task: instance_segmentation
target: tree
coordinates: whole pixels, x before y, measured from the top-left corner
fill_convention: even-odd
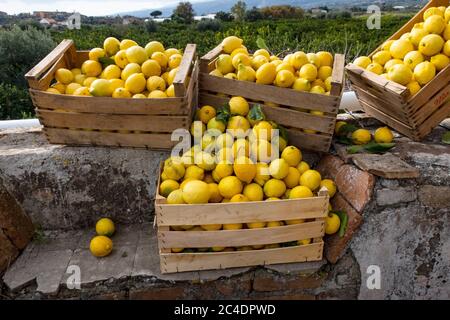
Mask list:
[[[234,18],[232,14],[228,12],[220,11],[218,11],[215,16],[215,19],[220,20],[226,22],[234,21],[233,20]]]
[[[259,8],[254,7],[250,10],[246,11],[245,16],[245,20],[251,22],[263,19],[263,15],[262,14],[258,9]]]
[[[152,11],[150,14],[151,17],[153,18],[157,18],[157,17],[162,15],[162,12],[158,10],[154,10],[156,11]]]
[[[246,3],[243,1],[238,1],[231,9],[231,13],[232,13],[235,19],[235,20],[240,21],[244,20],[246,11]]]
[[[173,20],[180,21],[186,23],[191,23],[194,21],[194,17],[195,13],[193,9],[192,4],[189,2],[180,2],[173,12],[172,17]]]

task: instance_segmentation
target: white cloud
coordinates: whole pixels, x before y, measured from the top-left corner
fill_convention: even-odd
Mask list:
[[[55,0],[51,1],[47,0],[0,0],[0,11],[4,11],[10,14],[15,14],[23,12],[42,11],[64,11],[71,12],[75,11],[83,14],[92,16],[105,15],[144,9],[157,9],[169,5],[178,3],[178,0],[93,0],[76,0],[72,1],[66,0]],[[203,0],[195,0],[191,2],[200,2]]]

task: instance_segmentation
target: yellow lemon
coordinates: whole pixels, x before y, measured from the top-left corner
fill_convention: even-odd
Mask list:
[[[94,48],[90,50],[88,55],[90,60],[98,61],[99,58],[105,57],[106,53],[104,49],[102,48]]]
[[[175,97],[175,90],[173,84],[171,85],[167,88],[165,93],[167,96],[168,97]]]
[[[149,58],[144,48],[136,45],[132,46],[127,49],[126,50],[126,54],[127,60],[131,63],[136,63],[140,65],[142,64]]]
[[[269,228],[282,226],[285,224],[281,221],[269,221],[271,222],[267,222],[266,227]]]
[[[214,168],[214,173],[218,179],[219,181],[226,177],[231,176],[233,173],[233,166],[229,163],[225,161],[219,161],[221,162],[217,163],[215,170]]]
[[[118,66],[114,65],[108,65],[103,71],[103,78],[106,79],[110,80],[111,79],[119,79],[121,75],[121,70]]]
[[[315,53],[308,53],[307,56],[309,63],[313,64],[314,65],[318,68],[319,68],[321,67],[320,62],[320,61],[317,57]]]
[[[242,97],[238,96],[235,96],[230,99],[228,104],[229,104],[231,114],[245,116],[248,114],[249,110],[249,105],[246,99]]]
[[[232,59],[232,67],[233,65],[234,69],[238,69],[239,65],[243,64],[243,65],[247,66],[251,66],[251,59],[247,54],[243,53],[237,53]],[[229,73],[227,72],[226,72],[224,73]],[[229,71],[230,72],[233,70]]]
[[[289,194],[289,199],[295,199],[304,198],[313,197],[313,194],[311,190],[308,186],[300,185],[302,186],[297,186],[293,188]]]
[[[214,169],[216,165],[214,156],[207,152],[201,151],[200,151],[195,154],[194,160],[196,164],[201,168],[207,171],[210,171]]]
[[[168,59],[166,55],[164,53],[160,52],[154,52],[151,56],[150,58],[153,60],[157,61],[161,67],[163,69],[167,67],[168,63]]]
[[[264,163],[257,163],[256,166],[256,174],[254,180],[255,182],[261,186],[263,186],[270,178],[270,173],[268,164]]]
[[[113,37],[109,37],[104,40],[103,47],[107,55],[110,57],[116,54],[120,49],[120,43],[118,39]]]
[[[237,177],[233,176],[227,176],[220,180],[219,185],[219,191],[221,195],[225,198],[230,199],[237,194],[239,194],[242,192],[243,188],[242,182]]]
[[[208,203],[210,196],[209,188],[208,184],[202,181],[198,180],[192,180],[187,183],[182,190],[183,194],[183,199],[186,203],[191,204],[199,204]]]
[[[218,162],[222,162],[221,161],[225,162],[229,164],[233,163],[234,159],[233,152],[232,148],[222,148],[217,152],[216,153],[216,158]]]
[[[256,229],[265,228],[266,226],[266,222],[254,222],[250,223],[246,223],[247,228],[252,229]]]
[[[310,170],[310,167],[307,162],[303,161],[302,161],[298,164],[297,168],[300,173],[301,174],[302,174],[308,170]]]
[[[197,180],[203,180],[204,178],[204,169],[201,168],[195,165],[193,165],[186,168],[184,176],[184,179],[189,179],[189,178]]]
[[[120,50],[115,54],[114,59],[115,64],[122,69],[126,68],[125,67],[129,62],[126,55],[126,51],[124,50]]]
[[[62,93],[57,90],[58,89],[53,88],[49,88],[45,91],[47,92],[55,94],[60,94]]]
[[[270,179],[265,183],[263,187],[264,193],[265,194],[267,198],[271,198],[276,197],[274,198],[279,198],[285,194],[286,190],[286,186],[284,182],[284,181],[277,179]]]
[[[418,47],[420,43],[420,42],[423,38],[424,37],[430,33],[424,29],[420,28],[415,28],[417,29],[413,29],[410,34],[410,40],[412,44],[416,47]]]
[[[131,97],[134,99],[144,99],[148,97],[143,94],[135,94]]]
[[[237,135],[244,133],[248,130],[250,129],[250,124],[248,120],[244,117],[239,115],[235,115],[237,116],[232,116],[229,120],[227,124],[227,129],[230,130],[236,130],[231,132],[232,134]]]
[[[413,73],[410,68],[406,65],[396,64],[398,65],[395,65],[389,70],[388,75],[389,79],[395,82],[405,86],[410,82],[411,82],[413,75]]]
[[[257,56],[254,56],[251,60],[251,66],[255,71],[259,70],[259,68],[265,64],[269,63],[269,60],[265,57],[261,55]],[[275,67],[274,70],[277,68],[273,65],[271,66]]]
[[[238,157],[235,161],[233,165],[234,172],[236,176],[237,177],[242,181],[248,183],[249,183],[255,178],[256,174],[256,166],[253,162],[252,160],[247,157],[243,156],[245,157]]]
[[[329,52],[323,51],[319,51],[321,52],[317,52],[316,55],[317,58],[320,62],[320,66],[327,66],[332,67],[333,65],[333,59],[334,61],[333,55]]]
[[[91,240],[90,245],[90,250],[92,254],[96,257],[104,257],[108,255],[112,252],[113,246],[111,239],[105,236],[96,236]]]
[[[238,195],[234,195],[230,200],[231,203],[238,202],[249,202],[249,200],[245,195],[241,194],[236,194]]]
[[[125,81],[132,75],[135,74],[141,73],[141,67],[136,63],[128,63],[122,71],[121,75],[121,79]]]
[[[97,80],[97,77],[86,77],[85,80],[84,80],[82,85],[86,87],[90,87],[92,83],[96,80]]]
[[[276,67],[274,64],[270,63],[264,63],[257,69],[256,74],[256,83],[270,85],[268,84],[272,84],[275,80],[277,75]]]
[[[409,90],[411,95],[414,95],[418,93],[421,89],[421,88],[420,84],[416,81],[412,81],[406,86]]]
[[[436,69],[434,65],[431,62],[425,61],[416,66],[414,70],[414,78],[419,84],[423,86],[429,82],[434,78],[436,73]]]
[[[289,171],[289,165],[287,161],[281,158],[282,159],[276,159],[271,162],[269,166],[269,171],[271,176],[276,179],[283,179],[288,175]]]
[[[65,90],[65,94],[69,95],[73,95],[76,90],[82,87],[80,84],[76,83],[70,83],[66,86]]]
[[[331,198],[334,196],[337,190],[336,186],[333,180],[329,179],[323,179],[320,184],[320,188],[325,187],[327,188],[330,199]]]
[[[300,185],[308,187],[311,191],[314,191],[319,188],[321,180],[321,176],[319,172],[315,170],[310,169],[303,173],[300,178]]]
[[[389,50],[392,57],[398,59],[403,59],[407,53],[414,50],[414,46],[413,45],[410,41],[403,39],[398,39],[400,40],[395,40],[391,45]]]
[[[354,64],[359,67],[365,69],[372,63],[372,61],[369,57],[365,56],[361,56],[361,57],[356,58],[353,63]]]
[[[255,82],[256,78],[256,73],[254,69],[249,66],[247,66],[243,64],[239,64],[238,68],[237,77],[238,80],[243,81]]]
[[[216,138],[216,148],[220,149],[227,148],[232,148],[234,141],[234,139],[232,135],[228,133],[223,133]]]
[[[93,81],[90,87],[90,93],[94,96],[103,96],[103,97],[112,95],[111,85],[109,81],[105,79],[98,79]]]
[[[295,77],[293,73],[287,70],[280,70],[277,74],[275,80],[274,79],[274,84],[279,87],[286,88],[288,88],[292,86],[295,80]]]
[[[287,188],[291,189],[297,186],[298,186],[300,177],[301,175],[297,168],[293,167],[289,167],[289,170],[288,175],[282,180],[284,181]]]
[[[158,76],[151,76],[147,79],[146,86],[147,90],[151,92],[155,90],[165,91],[166,87],[166,85],[165,80]]]
[[[110,85],[110,89],[113,93],[116,89],[120,88],[123,88],[125,83],[122,79],[111,79],[109,81]]]
[[[222,77],[234,80],[237,80],[237,75],[234,73],[228,73],[226,74]]]
[[[372,61],[379,64],[383,66],[390,60],[391,60],[391,55],[389,51],[383,50],[374,54],[372,58]]]
[[[237,139],[233,144],[233,148],[232,146],[233,152],[233,158],[237,159],[238,158],[244,156],[248,157],[250,154],[250,147],[249,142],[245,139],[239,138],[241,139]]]
[[[389,128],[387,127],[381,127],[376,130],[374,134],[374,140],[378,143],[390,143],[392,142],[394,138],[393,134]]]
[[[424,23],[423,28],[428,32],[431,34],[440,34],[444,31],[446,24],[444,18],[440,15],[433,15],[429,17],[424,21]]]
[[[254,52],[253,56],[263,56],[267,59],[271,59],[269,58],[271,57],[269,52],[265,49],[259,49]]]
[[[223,198],[220,193],[218,186],[218,184],[214,183],[208,183],[209,190],[210,196],[209,202],[212,203],[220,203],[223,199]]]
[[[172,54],[169,58],[168,56],[168,67],[171,69],[177,68],[181,63],[183,57],[181,54],[177,53],[174,53],[176,54]]]
[[[299,72],[299,77],[305,79],[309,81],[314,81],[317,77],[318,73],[317,68],[315,65],[309,63],[302,66]]]
[[[151,57],[154,52],[164,52],[165,50],[165,49],[162,43],[157,41],[152,41],[148,43],[147,43],[144,49],[145,49],[146,53],[148,57]]]
[[[246,185],[243,190],[243,194],[247,197],[249,201],[262,201],[264,197],[264,195],[263,190],[259,184],[255,183],[251,183],[247,185]]]
[[[292,225],[301,224],[305,222],[304,219],[293,219],[295,220],[290,220],[284,221],[286,225]]]
[[[73,95],[80,96],[91,96],[90,92],[88,87],[82,87],[84,86],[77,88],[73,93]]]
[[[371,139],[371,132],[365,129],[356,129],[352,134],[352,140],[354,144],[359,145],[363,145],[368,143]]]
[[[286,70],[292,73],[293,74],[295,74],[295,70],[293,66],[285,62],[283,62],[277,66],[276,67],[276,71],[277,73],[283,70]]]
[[[207,128],[208,130],[215,129],[221,131],[219,132],[224,132],[226,128],[226,127],[225,123],[221,120],[219,120],[215,117],[210,120],[209,120],[207,124]]]
[[[171,248],[171,252],[174,253],[180,253],[184,251],[184,248]]]
[[[81,69],[83,73],[84,74],[88,77],[96,77],[100,75],[102,71],[102,66],[99,62],[92,60],[88,60],[82,63]]]
[[[178,68],[173,68],[175,69],[170,70],[167,76],[167,78],[166,82],[168,85],[172,85],[174,81],[178,71]]]
[[[381,75],[383,72],[383,67],[379,64],[375,62],[372,62],[374,63],[369,64],[366,69],[367,70],[374,73],[378,75]]]
[[[299,91],[303,91],[307,92],[311,90],[311,82],[306,79],[301,78],[297,78],[294,82],[292,88],[295,90]]]
[[[430,58],[430,62],[435,66],[437,72],[441,71],[442,70],[450,64],[450,58],[443,54],[438,54]]]
[[[84,81],[86,80],[86,76],[82,74],[77,74],[79,75],[75,75],[74,78],[74,82],[79,83],[77,84],[83,85]]]
[[[424,13],[423,18],[424,21],[428,19],[430,17],[434,15],[437,15],[442,17],[444,16],[441,10],[437,7],[430,7],[432,8],[428,8]]]
[[[159,90],[155,90],[151,92],[150,92],[148,96],[148,98],[152,98],[157,99],[167,98],[168,97],[166,93],[163,91]]]
[[[51,88],[58,90],[61,94],[64,94],[65,92],[66,86],[63,84],[59,82],[57,82],[52,85],[51,84]],[[90,86],[84,85],[84,82],[83,85],[88,87]]]
[[[115,230],[115,228],[114,224],[112,220],[108,218],[103,218],[99,220],[98,220],[96,224],[96,232],[98,236],[105,236],[110,237],[114,234]]]
[[[289,166],[294,167],[295,167],[299,164],[302,159],[302,154],[300,150],[297,147],[293,146],[287,146],[283,151],[281,155],[281,159],[282,158],[287,162]]]
[[[264,140],[257,140],[251,144],[251,152],[252,156],[256,156],[257,161],[264,163],[269,163],[273,158],[275,154],[273,153],[271,144],[269,141],[262,139]]]
[[[71,83],[74,79],[74,77],[73,73],[69,70],[65,68],[59,68],[55,73],[55,78],[59,83],[64,84],[66,85]]]
[[[381,47],[382,50],[390,51],[390,48],[392,44],[395,40],[389,40],[385,42],[384,42]]]
[[[236,49],[240,48],[243,42],[243,40],[235,36],[231,36],[224,38],[221,44],[222,44],[222,50],[226,53],[230,54]]]
[[[184,200],[183,199],[183,193],[181,189],[178,189],[173,191],[168,195],[167,199],[167,203],[170,204],[185,204]]]
[[[404,58],[404,64],[410,68],[412,70],[414,70],[415,66],[425,60],[424,56],[418,51],[410,51]]]
[[[304,239],[302,240],[298,240],[297,243],[299,245],[307,245],[311,243],[311,239]]]
[[[448,7],[447,7],[444,13],[444,18],[446,23],[449,23],[450,19],[450,6]]]
[[[160,76],[161,74],[161,67],[157,61],[150,59],[144,62],[141,67],[141,72],[148,78],[152,76]]]
[[[205,124],[207,124],[210,120],[216,116],[216,111],[214,107],[207,105],[205,105],[199,109],[199,113],[198,113],[200,121],[201,121]]]
[[[431,34],[424,36],[421,40],[419,44],[418,50],[423,54],[426,56],[433,56],[441,52],[442,49],[444,45],[444,40],[441,36],[434,34]]]
[[[252,132],[254,135],[255,139],[260,140],[264,140],[271,141],[273,128],[271,124],[269,122],[265,121],[261,121],[253,127]]]
[[[328,78],[331,77],[332,73],[332,68],[328,66],[322,66],[318,69],[318,73],[317,77],[321,80],[324,81]]]
[[[179,189],[180,186],[178,182],[174,180],[169,179],[164,181],[160,184],[160,189],[159,191],[161,196],[166,197],[173,191]]]
[[[138,45],[135,41],[128,39],[123,39],[120,43],[120,50],[125,50],[133,46],[137,46]]]
[[[181,161],[179,159],[173,158],[169,158],[169,159],[165,161],[163,172],[166,176],[169,179],[177,181],[181,179],[184,176],[185,172],[185,168]]]
[[[288,59],[289,64],[294,68],[298,70],[303,66],[309,63],[308,55],[301,51],[296,51],[298,52],[293,53]]]
[[[225,74],[233,72],[235,68],[232,63],[232,57],[228,54],[220,54],[215,63],[216,69],[222,73],[223,74]]]
[[[140,93],[145,90],[146,86],[146,82],[145,77],[142,73],[136,73],[138,74],[133,74],[128,77],[125,82],[125,89],[129,90],[132,94]],[[134,48],[133,46],[129,49]]]
[[[340,226],[340,220],[338,215],[334,213],[329,213],[325,219],[325,233],[329,235],[331,235],[335,233],[339,230]]]
[[[233,224],[224,224],[223,227],[224,230],[238,230],[243,228],[243,224],[241,223],[237,223]]]

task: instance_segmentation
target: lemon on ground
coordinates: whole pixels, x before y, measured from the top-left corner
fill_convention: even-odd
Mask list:
[[[88,77],[96,77],[100,75],[102,71],[102,65],[97,61],[91,60],[88,60],[84,61],[81,67],[82,73],[86,75]]]
[[[170,204],[185,204],[184,200],[183,199],[183,193],[181,189],[178,189],[173,191],[168,195],[167,199],[167,203]]]
[[[329,52],[324,51],[320,51],[316,53],[316,56],[320,62],[321,67],[326,66],[332,67],[333,65],[333,59],[334,61],[333,55]]]
[[[325,233],[329,235],[336,233],[339,230],[340,226],[340,220],[338,215],[334,213],[329,213],[325,219]]]
[[[155,52],[164,52],[165,49],[161,42],[156,41],[152,41],[148,43],[147,43],[144,49],[145,49],[146,52],[148,57],[152,57],[150,56]]]
[[[265,228],[266,226],[266,222],[254,222],[250,223],[246,223],[247,228],[252,229],[256,229]]]
[[[287,162],[289,166],[294,167],[295,167],[299,164],[302,159],[302,155],[301,150],[294,146],[289,146],[285,148],[281,154],[281,158],[282,158]]]
[[[192,180],[185,184],[182,190],[183,194],[183,199],[186,203],[191,204],[199,204],[208,203],[210,197],[210,193],[208,184],[202,181],[198,180]]]
[[[374,73],[378,75],[381,75],[383,72],[383,66],[375,62],[373,62],[367,66],[366,70],[367,70]]]
[[[225,38],[224,38],[221,44],[222,44],[222,48],[224,52],[229,54],[233,52],[234,49],[240,48],[243,42],[243,40],[235,36],[229,36]]]
[[[434,56],[433,55],[430,59],[430,61],[435,67],[437,72],[441,71],[442,70],[450,64],[450,58],[443,54],[438,54]]]
[[[229,105],[231,114],[245,116],[248,114],[249,110],[249,105],[246,99],[240,96],[235,96],[230,99],[228,103]]]
[[[204,178],[204,169],[201,168],[195,165],[192,165],[185,169],[184,179],[188,179],[189,178],[197,180],[203,180]]]
[[[207,129],[209,130],[214,129],[221,131],[219,132],[224,132],[226,128],[226,127],[225,123],[221,120],[219,120],[215,117],[212,118],[212,119],[208,121],[207,125]],[[201,121],[198,122],[202,123]]]
[[[77,88],[73,93],[73,95],[78,96],[91,96],[90,92],[88,87],[82,87],[84,86]]]
[[[316,190],[320,187],[321,177],[320,173],[318,171],[310,169],[305,172],[301,175],[299,183],[301,186],[305,186],[309,188],[312,192]]]
[[[336,186],[333,180],[329,179],[323,179],[320,184],[320,188],[325,187],[327,188],[330,199],[331,198],[334,196],[337,190]]]
[[[392,58],[390,52],[385,50],[383,50],[374,54],[372,58],[372,61],[379,64],[383,66]]]
[[[232,224],[224,224],[223,227],[224,230],[239,230],[243,228],[243,224],[241,223],[236,223]]]
[[[414,70],[415,66],[425,60],[424,56],[418,51],[410,51],[404,58],[404,64],[410,68],[412,70]]]
[[[284,194],[286,190],[286,186],[284,182],[284,181],[277,179],[269,179],[264,185],[263,189],[265,194],[267,198],[273,198],[271,197],[279,198]]]
[[[371,139],[371,132],[365,129],[356,129],[352,134],[352,140],[354,144],[359,145],[363,145],[368,143]]]
[[[254,69],[252,67],[244,65],[245,64],[239,64],[238,68],[237,77],[238,80],[243,81],[255,82],[256,78],[256,73]]]
[[[90,245],[90,250],[92,254],[96,257],[104,257],[110,254],[113,248],[113,244],[110,238],[100,235],[101,236],[96,236],[91,240]]]
[[[220,224],[207,224],[205,225],[201,225],[201,228],[205,230],[206,231],[216,231],[222,229],[222,225]]]
[[[268,84],[272,84],[275,80],[277,75],[276,67],[274,64],[270,63],[264,63],[257,69],[256,74],[256,83],[270,85]]]
[[[374,134],[374,140],[378,143],[390,143],[392,142],[394,138],[393,134],[389,128],[387,127],[381,127],[377,129]]]
[[[97,235],[99,236],[103,236],[110,237],[114,234],[115,230],[115,226],[112,220],[108,218],[103,218],[99,220],[98,220],[95,227]]]
[[[216,69],[222,73],[223,74],[225,74],[233,72],[235,68],[234,67],[232,63],[232,57],[228,54],[220,54],[215,63]]]
[[[220,193],[224,198],[231,199],[234,195],[239,194],[242,192],[243,188],[242,182],[237,177],[233,176],[227,176],[220,180],[219,185],[219,191]]]
[[[152,76],[160,76],[161,74],[161,67],[157,61],[151,59],[147,59],[142,65],[141,68],[141,72],[148,78]]]
[[[433,15],[429,17],[424,21],[423,29],[432,34],[440,34],[444,31],[446,24],[444,18],[440,15]]]
[[[262,201],[264,197],[264,195],[263,190],[259,184],[255,183],[251,183],[247,185],[246,185],[243,190],[243,195],[247,197],[249,201]]]
[[[233,196],[230,200],[231,203],[238,202],[248,202],[250,201],[245,195],[241,194],[237,194]]]
[[[55,73],[55,78],[59,83],[64,84],[66,85],[71,83],[74,79],[74,77],[73,73],[69,70],[65,68],[59,68]]]
[[[222,201],[223,199],[223,198],[220,193],[218,186],[218,184],[211,182],[212,183],[208,183],[208,185],[210,196],[209,202],[212,203],[218,203]]]
[[[158,76],[151,76],[147,79],[146,83],[146,87],[149,92],[155,91],[156,90],[165,91],[166,89],[166,85],[165,80]]]
[[[76,90],[82,87],[80,84],[76,83],[69,83],[65,88],[65,94],[69,95],[73,95]]]
[[[169,179],[164,181],[160,184],[160,195],[164,196],[162,197],[166,197],[173,191],[179,189],[180,186],[178,182],[174,180]]]
[[[420,84],[416,81],[412,81],[406,86],[409,90],[411,95],[414,95],[419,92],[421,88]]]
[[[295,199],[304,198],[313,197],[313,193],[312,193],[311,189],[306,186],[297,186],[293,188],[292,189],[289,194],[289,199]]]
[[[419,84],[423,86],[429,82],[434,78],[436,73],[436,69],[434,65],[431,62],[425,61],[416,66],[414,70],[414,78]]]
[[[389,79],[395,82],[405,86],[412,80],[413,74],[412,70],[406,65],[396,64],[398,65],[395,65],[389,70],[388,75]]]
[[[301,51],[298,51],[294,53],[288,58],[288,63],[293,67],[298,70],[299,69],[303,66],[309,63],[308,55]]]
[[[287,161],[285,159],[281,158],[282,159],[276,159],[271,162],[269,166],[269,171],[271,176],[276,179],[283,179],[288,175],[289,171],[289,165]]]
[[[433,56],[441,52],[442,49],[444,45],[444,40],[441,36],[434,34],[431,34],[424,36],[421,40],[419,44],[418,50],[423,54],[426,56]]]
[[[132,75],[134,74],[141,73],[141,68],[139,64],[135,63],[128,63],[122,71],[121,75],[121,79],[125,81]]]
[[[347,122],[343,121],[338,121],[335,126],[335,131],[334,131],[336,135],[339,135],[339,132],[341,128],[345,125],[347,125]]]
[[[403,59],[407,53],[414,50],[414,46],[413,45],[410,41],[403,39],[398,39],[400,40],[395,40],[391,45],[389,51],[392,57],[398,59]]]
[[[369,57],[365,56],[361,56],[361,57],[356,58],[353,63],[354,64],[357,66],[362,68],[365,69],[369,66],[368,65],[372,63],[372,61]]]
[[[311,85],[310,81],[307,80],[302,78],[297,78],[294,82],[292,87],[294,90],[301,91],[306,91],[306,92],[310,91],[311,87]]]

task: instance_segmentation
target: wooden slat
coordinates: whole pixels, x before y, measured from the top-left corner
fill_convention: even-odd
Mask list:
[[[33,88],[39,90],[44,90],[48,89],[53,79],[56,72],[59,68],[66,68],[68,67],[67,62],[67,60],[63,54],[57,61],[41,78],[41,79],[36,82],[38,83],[34,85]]]
[[[450,84],[443,88],[433,97],[426,103],[421,107],[417,109],[413,115],[411,115],[411,119],[415,126],[419,126],[422,123],[432,114],[448,101],[450,96]]]
[[[331,135],[315,134],[311,134],[288,128],[287,133],[288,131],[289,144],[296,146],[300,148],[304,148],[310,150],[321,152],[328,152],[331,144],[332,137]]]
[[[281,125],[301,129],[310,129],[325,133],[333,134],[335,117],[327,116],[317,116],[306,112],[302,112],[282,107],[272,107],[260,104],[265,115],[269,119]],[[229,99],[215,95],[202,92],[200,94],[200,105],[210,105],[216,108],[219,108],[228,103]],[[253,102],[248,103],[252,107],[258,103]]]
[[[156,149],[170,149],[179,142],[175,142],[171,141],[171,134],[159,134],[155,133],[149,134],[140,134],[132,133],[128,134],[120,133],[77,130],[50,128],[44,127],[44,131],[49,142],[55,144],[81,145],[100,146],[133,147],[137,148]]]
[[[77,53],[76,61],[75,62],[75,66],[73,67],[81,68],[83,62],[89,59],[89,50],[78,50]]]
[[[220,44],[214,48],[206,54],[200,58],[200,71],[204,73],[209,73],[209,70],[208,65],[219,56],[222,52],[222,45]]]
[[[336,54],[334,57],[333,71],[332,74],[331,89],[330,94],[333,96],[341,96],[344,85],[345,71],[345,55],[340,54]]]
[[[450,101],[448,101],[444,104],[437,110],[427,119],[421,124],[419,126],[418,131],[419,131],[418,135],[419,139],[422,139],[427,135],[445,118],[450,116]]]
[[[171,98],[155,99],[126,99],[107,97],[90,97],[82,96],[62,95],[54,94],[38,90],[30,89],[31,96],[36,107],[48,109],[62,109],[73,112],[98,113],[123,114],[142,114],[161,115],[165,114],[172,115],[187,115],[189,112],[185,99],[175,97]]]
[[[300,108],[317,110],[336,114],[340,103],[340,97],[322,95],[298,91],[291,89],[281,88],[271,85],[264,85],[251,82],[241,81],[218,77],[207,74],[199,73],[199,86],[200,90],[224,93],[228,95],[239,96],[258,101],[264,101],[273,102],[282,105]]]
[[[170,254],[160,253],[161,263],[161,273],[168,273],[199,270],[222,269],[226,268],[265,265],[284,263],[288,263],[310,261],[317,261],[322,259],[323,246],[323,242],[300,246],[282,248],[259,250],[210,253],[186,253]]]
[[[250,245],[264,245],[272,243],[282,243],[318,237],[323,237],[324,233],[324,220],[317,222],[309,222],[301,224],[276,227],[271,228],[251,229],[231,230],[209,231],[158,231],[158,238],[163,239],[163,245],[159,248],[196,248],[217,247],[234,247]]]
[[[63,128],[67,127],[72,128],[82,128],[102,130],[132,130],[163,133],[172,133],[175,129],[184,128],[188,129],[190,124],[190,119],[186,116],[163,116],[141,115],[120,115],[84,113],[62,112],[37,109],[37,114],[41,123],[45,126]]]
[[[283,200],[267,202],[263,201],[255,202],[206,204],[196,205],[171,205],[155,202],[155,208],[158,225],[165,226],[190,225],[217,224],[224,224],[274,221],[300,219],[308,219],[325,217],[328,209],[328,201],[327,197],[311,197],[313,198]]]
[[[195,61],[196,57],[196,44],[187,44],[180,64],[176,75],[173,82],[176,97],[184,97],[186,93],[188,76],[191,74],[191,70]]]

